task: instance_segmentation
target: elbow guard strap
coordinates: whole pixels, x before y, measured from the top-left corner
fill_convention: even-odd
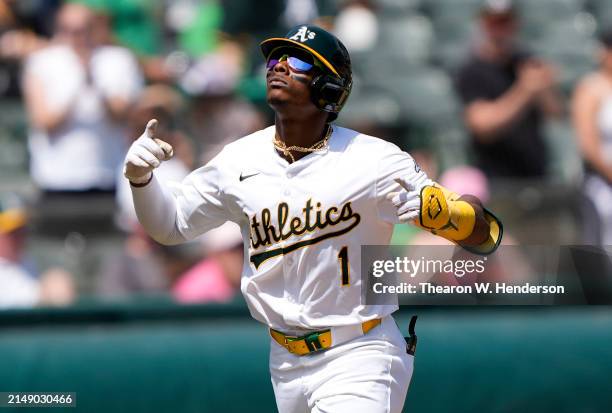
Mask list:
[[[424,186],[421,191],[421,197],[420,226],[434,234],[455,242],[461,241],[471,235],[475,225],[476,218],[474,208],[467,202],[459,200],[459,195],[438,186]]]

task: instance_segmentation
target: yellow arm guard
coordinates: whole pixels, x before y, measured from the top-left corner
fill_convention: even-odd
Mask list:
[[[459,195],[438,186],[424,186],[421,191],[421,203],[420,226],[435,234],[455,242],[460,241],[468,237],[473,231],[476,219],[473,207],[467,202],[458,200]]]
[[[461,200],[459,195],[436,184],[432,186],[425,186],[421,191],[421,207],[418,225],[436,235],[441,236],[453,242],[460,242],[472,234],[476,221],[476,212],[470,203]],[[469,251],[478,254],[489,254],[496,250],[503,235],[503,227],[500,221],[491,213],[483,208],[485,216],[490,228],[488,239],[482,244],[475,246],[462,246]]]

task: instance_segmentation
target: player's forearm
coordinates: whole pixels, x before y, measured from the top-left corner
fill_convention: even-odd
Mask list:
[[[67,117],[65,113],[44,113],[33,111],[31,111],[31,120],[33,125],[37,128],[48,132],[52,132],[56,130],[63,124]]]
[[[71,109],[71,105],[67,105],[61,111],[56,108],[51,108],[47,102],[44,90],[38,79],[32,76],[28,76],[24,82],[24,91],[26,104],[32,124],[37,128],[48,132],[52,132],[61,126],[67,118]]]
[[[500,243],[503,232],[503,228],[500,221],[492,214],[483,207],[479,199],[470,195],[461,196],[436,184],[432,186],[425,186],[421,192],[421,207],[418,225],[434,234],[454,242],[470,251],[480,254],[488,254],[494,251]]]
[[[509,89],[506,93],[496,100],[492,101],[477,101],[469,105],[466,111],[466,122],[468,127],[481,142],[491,142],[495,140],[499,133],[512,124],[520,117],[531,101],[532,95],[517,85]]]
[[[581,148],[582,155],[587,165],[602,177],[612,183],[612,168],[605,160],[602,155],[601,151],[594,147],[588,147],[584,148]]]
[[[185,240],[177,229],[176,224],[177,207],[174,198],[168,189],[163,186],[156,178],[154,174],[151,181],[140,188],[130,184],[137,217],[145,230],[153,239],[162,244],[169,245],[177,244]]]
[[[437,184],[433,186],[424,187],[421,192],[422,206],[421,214],[417,225],[435,234],[462,245],[477,245],[485,241],[487,232],[483,233],[489,225],[484,220],[484,216],[482,206],[478,198],[468,195],[460,196]]]

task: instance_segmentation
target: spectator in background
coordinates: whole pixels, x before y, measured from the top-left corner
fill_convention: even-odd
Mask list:
[[[209,0],[188,1],[153,1],[131,0],[112,1],[102,0],[71,0],[92,8],[96,13],[96,23],[102,23],[106,18],[106,39],[105,43],[114,43],[126,47],[136,54],[140,63],[145,78],[152,83],[172,81],[172,75],[162,54],[164,49],[167,45],[168,36],[173,34],[173,21],[178,19],[172,15],[179,15],[178,20],[191,21],[198,20],[202,17],[197,11],[203,1],[208,4]],[[173,13],[171,9],[180,9],[178,13]]]
[[[77,291],[73,274],[62,268],[56,267],[48,270],[43,273],[40,278],[40,304],[44,306],[66,306],[74,303],[77,297]]]
[[[125,151],[125,117],[132,103],[140,91],[142,79],[136,60],[128,50],[117,46],[98,45],[93,41],[97,37],[91,28],[100,29],[91,10],[81,4],[67,3],[60,9],[57,16],[55,33],[49,46],[31,55],[24,68],[24,94],[31,125],[29,140],[32,178],[43,191],[43,201],[62,191],[78,195],[97,191],[113,192],[115,187],[115,174]]]
[[[28,232],[28,216],[25,207],[17,195],[9,194],[3,194],[0,198],[0,309],[14,307],[31,307],[35,305],[48,305],[61,306],[71,304],[76,296],[75,287],[72,275],[63,269],[59,268],[52,268],[39,275],[33,262],[28,259],[25,254]]]
[[[204,234],[200,239],[205,254],[205,258],[179,277],[172,288],[172,293],[175,299],[182,303],[225,302],[230,301],[239,290],[244,258],[242,234],[238,225],[232,222],[227,222],[222,225]]]
[[[6,0],[0,0],[0,96],[16,97],[20,95],[19,78],[19,66],[22,60],[31,53],[45,46],[51,31],[52,21],[49,17],[54,15],[59,6],[60,0],[51,0],[34,2],[28,1]]]
[[[228,143],[240,136],[251,133],[264,127],[264,120],[262,114],[249,102],[239,97],[237,93],[237,88],[243,74],[243,67],[246,59],[245,52],[241,44],[235,41],[227,39],[220,43],[214,52],[204,55],[182,75],[178,82],[183,91],[193,97],[190,108],[189,121],[190,134],[197,138],[201,155],[199,161],[203,164],[209,161]]]
[[[487,0],[481,9],[479,19],[480,35],[476,42],[473,53],[457,74],[456,89],[464,104],[464,120],[471,134],[477,165],[490,177],[516,178],[521,177],[542,177],[547,172],[548,154],[542,134],[542,125],[545,115],[560,115],[564,109],[555,89],[556,80],[554,67],[527,53],[516,45],[519,21],[515,8],[509,0]]]
[[[126,241],[124,251],[106,261],[97,281],[96,291],[103,297],[111,299],[120,299],[135,295],[161,295],[170,293],[173,298],[182,303],[226,302],[231,300],[239,289],[243,263],[243,245],[241,232],[236,224],[229,222],[208,232],[197,241],[179,246],[162,246],[151,239],[140,226],[136,226]]]
[[[30,307],[39,303],[40,289],[39,283],[23,263],[23,254],[25,249],[27,216],[23,207],[15,197],[0,200],[0,309],[12,307]]]
[[[124,243],[123,250],[105,260],[97,276],[95,289],[96,293],[105,298],[119,300],[135,295],[162,295],[167,294],[175,280],[201,257],[195,245],[163,246],[152,240],[144,231],[140,225],[135,225]]]
[[[164,15],[165,3],[172,3],[168,1],[120,0],[116,1],[100,0],[70,0],[70,2],[82,4],[101,15],[106,17],[113,27],[108,27],[109,38],[117,43],[130,49],[140,56],[153,56],[160,52],[164,44],[163,30],[161,19]]]
[[[368,52],[376,45],[379,29],[379,22],[375,12],[375,6],[371,0],[345,0],[342,3],[334,22],[334,33],[340,38],[351,53]],[[354,29],[359,26],[359,30]]]
[[[583,242],[592,245],[612,245],[612,29],[601,35],[600,64],[599,68],[596,72],[586,75],[577,85],[572,101],[572,115],[580,150],[583,158],[586,172],[583,188],[585,196],[583,208]]]

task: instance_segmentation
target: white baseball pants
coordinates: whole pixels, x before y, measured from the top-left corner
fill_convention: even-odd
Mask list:
[[[413,356],[407,354],[405,341],[392,317],[388,316],[383,319],[381,324],[362,336],[324,351],[302,356],[295,356],[271,339],[270,364],[271,378],[279,413],[401,413],[413,371]]]

